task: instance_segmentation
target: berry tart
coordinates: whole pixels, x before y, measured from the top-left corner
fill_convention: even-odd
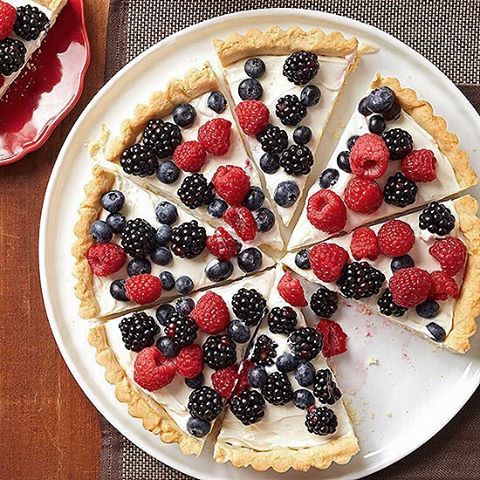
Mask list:
[[[41,45],[49,30],[55,22],[58,15],[66,3],[66,0],[0,0],[0,99],[24,68],[33,54]]]
[[[309,192],[304,209],[288,243],[289,250],[317,242],[344,231],[349,231],[361,225],[378,221],[390,216],[421,207],[426,204],[456,194],[477,183],[477,178],[469,163],[467,153],[461,150],[458,137],[447,130],[445,119],[434,114],[432,106],[410,89],[402,87],[396,78],[383,78],[378,73],[367,96],[361,99],[341,138],[327,166]]]
[[[356,39],[346,39],[338,31],[327,34],[318,29],[305,31],[295,26],[285,31],[275,25],[264,32],[254,28],[243,34],[233,34],[224,40],[215,40],[214,45],[222,65],[226,81],[236,105],[235,112],[253,157],[265,175],[265,182],[283,223],[288,226],[297,208],[308,176],[314,163],[315,152],[330,115],[350,73],[355,67],[358,60]]]

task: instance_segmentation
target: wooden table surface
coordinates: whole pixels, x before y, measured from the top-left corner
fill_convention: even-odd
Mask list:
[[[97,479],[101,436],[97,412],[78,386],[65,365],[52,336],[44,309],[39,280],[37,254],[39,221],[46,186],[53,166],[64,140],[78,116],[103,83],[104,72],[106,24],[109,0],[84,0],[87,24],[92,51],[92,61],[86,77],[85,89],[79,103],[55,131],[47,143],[40,149],[14,164],[0,168],[0,298],[2,311],[0,315],[0,479],[17,480]]]

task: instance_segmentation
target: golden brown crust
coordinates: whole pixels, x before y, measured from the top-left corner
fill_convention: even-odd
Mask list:
[[[132,385],[109,345],[105,326],[101,326],[90,329],[88,339],[90,344],[96,348],[96,362],[105,368],[105,377],[108,382],[115,386],[115,395],[119,401],[128,405],[128,411],[131,416],[141,419],[145,429],[159,436],[164,443],[177,443],[184,454],[200,455],[203,447],[203,442],[198,440],[182,431],[168,414],[163,407]]]
[[[287,30],[283,30],[275,24],[264,31],[255,28],[248,30],[245,34],[233,33],[224,40],[214,39],[213,44],[221,63],[225,67],[243,58],[259,55],[284,55],[300,50],[307,50],[323,56],[343,57],[356,52],[358,42],[355,38],[347,39],[338,31],[327,34],[318,28],[306,31],[298,27],[291,27]]]
[[[209,63],[206,63],[202,69],[192,69],[188,71],[182,79],[175,79],[170,81],[164,90],[155,92],[150,97],[148,103],[137,105],[134,111],[133,117],[122,122],[120,135],[112,139],[107,148],[106,157],[109,160],[118,163],[121,155],[124,150],[133,144],[142,131],[149,120],[166,116],[170,114],[176,106],[182,103],[191,101],[195,98],[205,93],[219,89],[219,84],[214,72]]]
[[[424,100],[419,99],[415,91],[408,88],[402,88],[398,79],[394,78],[384,78],[378,73],[370,86],[373,88],[377,88],[381,86],[388,86],[394,91],[396,98],[403,110],[407,112],[418,124],[432,136],[449,161],[454,171],[457,181],[462,189],[475,185],[477,182],[477,177],[470,165],[468,155],[466,152],[460,149],[460,141],[458,137],[447,129],[447,123],[445,119],[434,114],[431,104]]]

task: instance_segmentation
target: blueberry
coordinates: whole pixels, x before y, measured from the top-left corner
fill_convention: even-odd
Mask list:
[[[359,113],[363,115],[363,116],[367,116],[371,114],[372,113],[369,108],[368,105],[368,101],[369,103],[368,97],[364,97],[359,103],[358,108]]]
[[[215,198],[208,206],[208,213],[212,216],[216,218],[221,218],[227,209],[228,208],[228,204],[223,200]]]
[[[373,115],[369,118],[368,123],[368,128],[370,132],[375,134],[380,135],[382,134],[386,127],[386,122],[382,115]]]
[[[352,149],[359,137],[359,135],[352,135],[347,141],[347,148],[350,152]]]
[[[249,273],[253,272],[257,270],[262,266],[263,260],[263,256],[261,252],[256,248],[250,247],[240,252],[238,256],[238,265],[240,269],[244,272]]]
[[[251,58],[246,61],[244,66],[244,70],[247,75],[251,78],[257,79],[263,76],[265,72],[266,68],[265,63],[259,58]]]
[[[227,279],[232,275],[233,271],[233,264],[229,261],[223,261],[216,259],[210,262],[207,266],[205,270],[206,275],[209,280],[213,282],[219,282],[223,281]]]
[[[350,166],[350,162],[349,157],[350,153],[347,151],[343,151],[338,154],[337,159],[337,164],[340,169],[348,173],[351,173],[352,171]]]
[[[153,263],[163,266],[167,265],[173,260],[173,256],[169,248],[162,246],[156,246],[149,255]]]
[[[267,380],[267,374],[265,368],[261,366],[253,366],[248,373],[248,381],[251,386],[255,388],[262,388]]]
[[[298,252],[297,253],[295,257],[295,263],[297,267],[303,270],[309,270],[311,267],[309,257],[309,253],[307,249],[303,249]]]
[[[297,382],[300,386],[305,387],[312,385],[315,379],[315,369],[311,362],[306,362],[300,364],[297,368],[294,375]]]
[[[204,381],[204,377],[203,373],[201,373],[191,379],[185,378],[185,383],[189,388],[193,389],[197,389],[201,387],[203,385]]]
[[[99,243],[107,243],[111,241],[113,234],[112,230],[106,222],[102,220],[97,220],[91,225],[90,232],[94,240]]]
[[[309,143],[312,137],[312,132],[310,128],[306,126],[300,126],[296,128],[295,129],[293,133],[293,141],[299,145],[305,145]]]
[[[156,317],[159,323],[163,326],[169,325],[168,324],[171,317],[175,311],[175,309],[172,305],[168,304],[163,304],[165,305],[160,305],[156,310]]]
[[[184,297],[177,300],[175,306],[177,312],[183,315],[187,316],[192,312],[195,307],[195,303],[193,299],[188,297]]]
[[[368,102],[367,104],[370,111],[374,113],[380,113],[388,111],[394,103],[395,99],[395,93],[388,87],[384,86],[376,89],[371,92],[368,97]]]
[[[276,172],[280,167],[280,163],[279,156],[276,154],[264,153],[260,159],[260,167],[262,171],[268,174],[272,174]]]
[[[320,176],[319,179],[319,185],[324,189],[328,188],[336,184],[339,178],[339,172],[337,169],[331,168],[327,168],[329,169],[324,170]]]
[[[127,266],[127,272],[130,277],[133,276],[143,274],[147,274],[151,273],[151,262],[147,259],[132,259]]]
[[[239,84],[238,89],[238,94],[242,100],[258,100],[262,97],[263,93],[263,88],[258,80],[251,78],[249,78],[244,80]]]
[[[390,265],[392,273],[394,273],[399,270],[405,268],[414,267],[414,262],[412,258],[408,255],[404,255],[399,257],[394,257],[391,262]]]
[[[227,102],[224,96],[221,92],[217,91],[213,91],[209,96],[207,100],[207,105],[210,109],[219,114],[223,112],[226,108]]]
[[[315,85],[306,85],[302,90],[300,94],[300,98],[301,102],[304,106],[309,107],[316,105],[319,101],[321,97],[321,92],[319,88]]]
[[[426,327],[432,336],[435,341],[439,342],[443,342],[446,338],[446,333],[444,329],[439,325],[433,322],[430,322]]]
[[[171,184],[175,182],[179,177],[180,173],[180,169],[171,161],[164,161],[158,165],[156,172],[157,177],[159,181],[165,184]]]
[[[196,418],[190,417],[187,422],[187,429],[190,434],[195,437],[200,438],[205,437],[210,431],[211,425],[210,427],[210,422]]]
[[[193,125],[195,121],[197,114],[195,108],[191,105],[187,103],[183,103],[174,108],[173,114],[173,119],[175,123],[179,126],[183,128],[187,128]]]
[[[256,186],[252,186],[249,191],[245,197],[243,201],[243,205],[252,211],[256,210],[261,207],[264,201],[265,197],[264,193],[263,193],[262,189]]]
[[[241,343],[241,344],[245,343],[249,340],[250,336],[250,332],[248,326],[244,322],[240,320],[235,319],[230,322],[227,330],[228,334],[233,341],[237,343]]]
[[[190,293],[193,289],[194,288],[194,284],[191,278],[187,276],[184,275],[177,278],[175,282],[175,287],[177,291],[181,294],[186,295]]]
[[[125,226],[126,222],[126,218],[120,213],[112,213],[107,216],[106,221],[113,233],[121,233],[123,230]]]
[[[165,357],[176,357],[180,351],[180,347],[177,342],[168,336],[161,336],[156,342],[156,346]]]
[[[265,208],[261,208],[256,211],[254,216],[257,227],[258,230],[263,233],[269,231],[274,225],[276,220],[274,214],[270,209]]]
[[[390,109],[382,113],[383,118],[387,121],[395,120],[399,118],[401,113],[401,108],[399,104],[398,103],[394,103]]]
[[[174,277],[172,273],[168,271],[164,271],[160,273],[159,277],[162,284],[162,286],[165,291],[169,291],[173,289],[175,286],[175,281]]]
[[[307,409],[315,403],[315,399],[313,395],[309,390],[305,389],[299,389],[294,392],[293,397],[293,402],[296,407],[303,410]]]
[[[125,281],[123,280],[116,280],[111,283],[110,288],[110,293],[113,298],[120,301],[127,301],[129,300],[126,294],[125,285]]]
[[[286,352],[282,354],[277,358],[276,363],[276,367],[278,371],[285,373],[292,372],[297,368],[298,364],[298,359],[291,354]]]
[[[416,306],[416,312],[420,317],[429,319],[433,318],[437,316],[440,310],[439,304],[435,301],[427,300],[422,303]]]
[[[278,184],[275,190],[274,195],[274,199],[276,203],[280,206],[285,208],[290,207],[296,202],[300,194],[300,191],[298,186],[295,182],[291,181],[283,181]]]
[[[104,209],[111,213],[118,213],[122,208],[124,204],[125,200],[124,194],[117,190],[113,190],[106,193],[102,196],[101,202]]]
[[[172,203],[165,201],[158,203],[155,209],[155,213],[158,220],[161,224],[165,224],[170,225],[174,223],[177,220],[178,216],[177,208]]]
[[[167,244],[170,241],[172,234],[173,231],[171,226],[166,224],[161,224],[157,230],[156,233],[156,240],[157,244],[163,246]]]

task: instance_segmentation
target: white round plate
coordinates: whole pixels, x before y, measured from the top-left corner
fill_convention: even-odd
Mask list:
[[[341,321],[350,337],[349,352],[334,362],[347,405],[354,421],[362,450],[348,465],[331,467],[328,471],[288,472],[280,476],[271,471],[260,473],[215,463],[208,450],[198,458],[183,455],[176,446],[162,444],[157,437],[143,429],[140,422],[128,415],[126,407],[115,399],[113,389],[103,378],[103,369],[94,362],[94,350],[86,343],[87,331],[92,324],[79,318],[77,312],[78,302],[74,295],[73,258],[69,252],[73,239],[72,229],[83,194],[83,187],[90,175],[91,164],[86,147],[88,141],[98,135],[102,123],[115,130],[121,119],[128,117],[136,104],[146,100],[149,93],[162,87],[170,78],[181,75],[189,66],[199,66],[207,59],[217,62],[209,40],[253,27],[264,28],[274,23],[283,26],[320,27],[326,30],[337,30],[379,47],[379,53],[365,56],[350,80],[345,94],[337,107],[320,147],[319,161],[326,161],[334,146],[333,133],[345,124],[376,71],[395,76],[434,104],[436,112],[446,117],[453,131],[461,133],[463,147],[472,155],[480,134],[480,120],[473,108],[452,83],[428,61],[399,41],[372,27],[342,17],[311,11],[291,9],[273,9],[242,12],[210,20],[181,31],[151,48],[118,73],[96,96],[79,119],[65,142],[54,169],[47,189],[40,227],[39,260],[44,300],[50,323],[61,353],[75,378],[97,409],[124,435],[141,448],[164,463],[200,479],[249,479],[254,478],[349,479],[358,478],[390,465],[422,445],[447,423],[466,402],[479,384],[480,375],[479,340],[475,339],[470,353],[463,356],[443,351],[379,318],[364,316],[354,306],[342,308]]]

